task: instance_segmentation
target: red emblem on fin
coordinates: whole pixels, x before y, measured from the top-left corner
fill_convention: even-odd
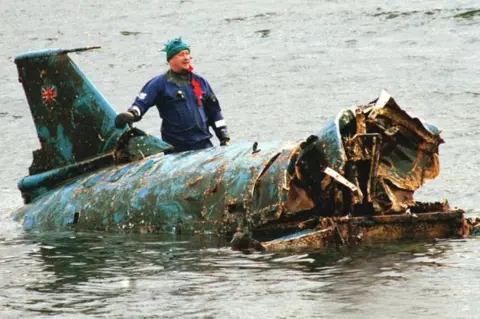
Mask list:
[[[56,89],[54,86],[50,86],[41,89],[42,97],[42,99],[44,103],[48,103],[56,101],[57,94]]]

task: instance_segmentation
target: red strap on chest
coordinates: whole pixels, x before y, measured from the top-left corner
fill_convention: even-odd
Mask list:
[[[198,80],[194,78],[193,78],[191,82],[193,87],[193,91],[195,96],[197,99],[197,103],[199,107],[202,107],[202,103],[201,99],[203,95],[203,91]]]

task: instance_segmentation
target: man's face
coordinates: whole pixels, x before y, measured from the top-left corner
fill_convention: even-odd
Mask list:
[[[174,72],[181,73],[188,71],[189,71],[191,63],[192,58],[189,50],[182,50],[173,57],[170,59],[169,63],[170,67]]]

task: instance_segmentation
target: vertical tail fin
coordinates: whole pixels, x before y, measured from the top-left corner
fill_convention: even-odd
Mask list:
[[[108,152],[114,148],[116,139],[124,132],[115,128],[114,123],[116,112],[84,74],[69,57],[68,53],[88,50],[93,48],[66,50],[55,49],[30,52],[18,56],[14,59],[18,69],[19,79],[23,86],[36,128],[41,148],[33,152],[33,161],[29,171],[31,175],[77,163],[88,158],[98,156]]]

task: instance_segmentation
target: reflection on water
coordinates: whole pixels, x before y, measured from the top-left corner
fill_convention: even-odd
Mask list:
[[[244,312],[243,307],[248,306],[247,314],[287,317],[286,312],[301,317],[322,314],[321,299],[330,313],[357,314],[377,295],[376,288],[389,290],[412,284],[412,278],[422,273],[436,273],[452,266],[445,257],[449,255],[456,241],[445,241],[430,243],[402,243],[364,247],[349,251],[280,253],[270,254],[258,253],[244,254],[225,248],[226,243],[215,237],[199,236],[195,239],[171,235],[82,233],[66,232],[46,234],[27,234],[15,239],[3,240],[0,247],[22,247],[13,249],[12,254],[3,258],[0,269],[2,275],[0,300],[9,298],[4,305],[10,312],[53,314],[121,315],[141,311],[148,315],[163,313],[162,317],[194,316],[209,317],[238,316]],[[265,302],[271,303],[267,312]]]

